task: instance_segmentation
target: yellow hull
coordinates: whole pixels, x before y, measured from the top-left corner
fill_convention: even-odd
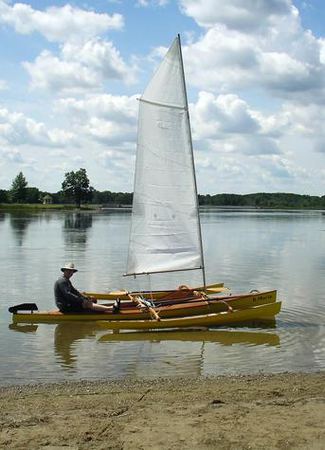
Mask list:
[[[162,306],[156,310],[161,318],[168,318],[190,316],[221,312],[227,310],[229,305],[235,310],[246,309],[252,307],[276,302],[276,291],[269,291],[267,292],[244,294],[236,296],[210,298],[209,300],[188,302]],[[143,320],[150,319],[150,314],[146,311],[142,311],[137,308],[123,310],[122,308],[120,313],[115,314],[111,313],[62,313],[57,310],[36,312],[32,313],[28,312],[20,312],[14,313],[12,317],[14,323],[58,323],[66,321],[94,321],[103,320],[107,321],[116,320]]]
[[[109,300],[113,301],[118,298],[121,300],[129,300],[128,296],[127,291],[123,290],[117,290],[105,293],[93,292],[84,292],[85,295],[89,296],[94,297],[100,300]],[[216,283],[214,284],[208,285],[205,287],[202,286],[198,287],[191,287],[190,289],[202,292],[208,295],[211,294],[223,293],[229,290],[228,288],[224,287],[224,283]],[[136,296],[140,295],[144,298],[148,298],[160,299],[171,293],[176,290],[162,290],[160,291],[139,291],[129,292],[130,295]]]
[[[162,319],[160,321],[152,320],[140,320],[118,321],[101,321],[100,324],[104,329],[121,330],[132,330],[155,329],[193,328],[198,327],[211,327],[229,325],[256,320],[266,320],[271,319],[280,312],[281,306],[281,302],[277,302],[264,305],[252,307],[247,309],[240,310],[236,310],[232,312],[228,311],[197,316],[193,316],[180,318]]]

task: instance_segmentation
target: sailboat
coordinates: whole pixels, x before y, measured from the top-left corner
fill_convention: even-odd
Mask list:
[[[133,202],[126,276],[149,276],[160,273],[200,270],[202,274],[202,286],[198,288],[189,288],[185,285],[170,291],[129,292],[123,291],[104,293],[86,292],[100,300],[124,299],[133,300],[138,307],[127,302],[119,304],[118,312],[112,304],[112,316],[105,314],[105,320],[122,321],[136,319],[150,320],[150,315],[160,322],[154,301],[159,300],[159,310],[162,315],[160,327],[164,327],[163,321],[175,317],[197,316],[201,318],[188,323],[220,323],[215,316],[204,319],[202,314],[222,313],[222,324],[226,323],[228,319],[227,314],[244,309],[246,313],[239,313],[238,317],[250,320],[249,308],[254,319],[260,314],[264,319],[263,305],[274,304],[267,308],[267,317],[273,316],[279,312],[281,304],[276,301],[276,291],[220,296],[224,289],[223,283],[207,285],[206,280],[197,188],[190,121],[180,37],[178,34],[139,100],[138,133]],[[12,309],[15,321],[47,321],[74,320],[103,320],[103,314],[85,313],[35,312],[31,314]],[[235,298],[237,301],[235,310],[230,304]],[[172,323],[186,326],[186,320]],[[151,303],[146,302],[145,298],[149,298]],[[145,323],[138,327],[146,327]],[[232,315],[233,322],[236,315]]]

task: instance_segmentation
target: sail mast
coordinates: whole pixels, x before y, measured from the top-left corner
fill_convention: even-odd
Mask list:
[[[182,53],[181,44],[180,34],[177,35],[178,42],[178,46],[180,55],[180,59],[182,71],[183,89],[184,89],[186,105],[186,113],[188,118],[187,122],[189,130],[188,134],[190,143],[191,154],[191,158],[193,170],[195,197],[197,206],[196,210],[197,212],[197,216],[198,232],[200,244],[200,249],[202,265],[201,269],[202,271],[203,285],[206,286],[206,281],[204,260],[203,249],[202,235],[200,218],[199,213],[199,205],[197,187],[194,158],[193,146],[191,129],[189,112],[187,92],[185,78],[183,59]]]

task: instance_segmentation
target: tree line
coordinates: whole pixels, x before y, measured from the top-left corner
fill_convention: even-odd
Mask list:
[[[291,193],[256,193],[252,194],[245,194],[241,195],[237,194],[233,194],[199,195],[199,204],[207,206],[223,206],[244,207],[267,208],[272,208],[276,209],[285,208],[301,209],[299,208],[314,209],[325,209],[325,196],[317,196],[303,195]]]
[[[9,190],[0,189],[0,203],[5,204],[38,204],[42,203],[63,204],[69,204],[74,203],[78,208],[83,204],[97,204],[132,205],[133,194],[129,193],[105,191],[101,192],[93,188],[90,184],[86,169],[81,168],[78,170],[65,173],[64,180],[62,181],[61,188],[58,192],[52,193],[46,191],[42,191],[35,187],[29,187],[26,179],[22,171],[17,175],[12,182],[11,189]]]
[[[13,181],[10,190],[0,190],[0,203],[20,203],[35,204],[40,203],[69,204],[74,203],[78,208],[83,204],[128,206],[132,204],[133,193],[102,191],[97,191],[91,185],[86,170],[81,168],[77,171],[67,172],[61,185],[61,190],[55,193],[44,192],[35,187],[29,187],[26,179],[22,172],[17,175]],[[264,193],[246,194],[242,195],[238,194],[223,194],[208,195],[198,195],[200,206],[223,206],[244,207],[267,208],[296,208],[325,209],[325,196],[314,196],[289,193]]]

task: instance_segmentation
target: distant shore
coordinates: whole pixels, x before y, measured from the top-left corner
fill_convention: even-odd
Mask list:
[[[132,205],[109,204],[108,205],[92,204],[83,204],[79,209],[76,205],[70,204],[20,204],[0,203],[0,211],[21,211],[25,212],[46,211],[60,211],[93,212],[107,210],[129,211],[132,209]],[[265,210],[273,211],[288,210],[293,211],[295,210],[300,211],[307,210],[325,212],[325,208],[301,206],[302,207],[284,206],[279,207],[259,206],[249,206],[251,205],[244,206],[236,205],[238,206],[228,205],[200,205],[199,208],[201,211],[208,210],[236,210],[241,211],[252,210],[256,211]]]
[[[66,211],[64,210],[73,211],[95,211],[101,209],[103,205],[82,205],[80,209],[76,205],[70,204],[10,204],[2,203],[0,206],[0,210],[7,211],[40,211],[38,210],[55,211],[59,210]]]
[[[325,436],[325,372],[306,374],[292,374],[288,373],[269,375],[222,376],[211,378],[176,378],[147,380],[124,380],[119,382],[95,381],[68,382],[48,385],[19,386],[0,388],[0,448],[13,449],[56,449],[60,448],[77,449],[121,449],[125,450],[150,449],[273,449],[297,449],[320,450],[324,448]]]

